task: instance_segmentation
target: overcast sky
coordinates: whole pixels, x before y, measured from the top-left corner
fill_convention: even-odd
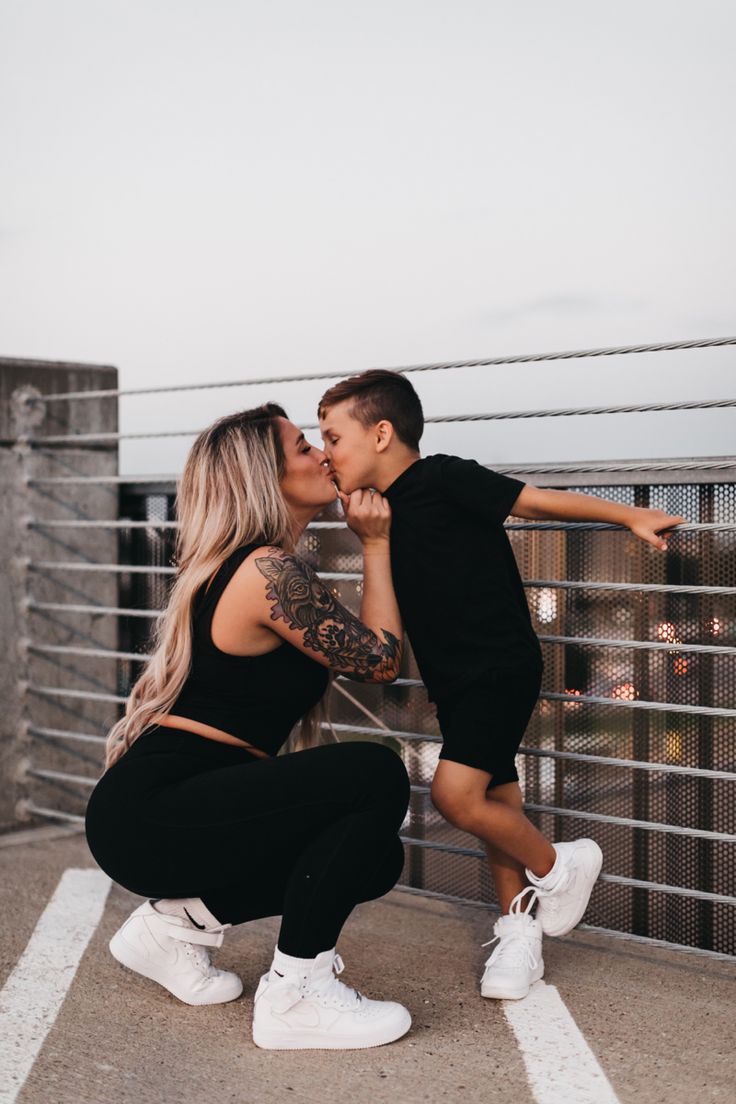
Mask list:
[[[495,2],[491,0],[267,0],[0,0],[0,354],[115,364],[123,387],[296,372],[393,367],[429,361],[736,334],[735,172],[736,10],[731,2]],[[415,375],[427,413],[734,396],[736,349]],[[734,453],[734,414],[723,411],[503,423],[428,431],[425,451],[457,451],[489,463]],[[321,385],[198,392],[179,401],[123,399],[121,429],[197,428],[221,413],[271,398],[283,401],[296,420],[312,420]],[[177,471],[190,440],[121,446],[121,471]]]

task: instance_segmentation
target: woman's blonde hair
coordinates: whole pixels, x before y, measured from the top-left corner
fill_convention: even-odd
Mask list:
[[[187,457],[177,489],[175,511],[179,524],[175,548],[176,574],[167,605],[154,626],[152,652],[130,692],[123,717],[114,724],[107,735],[105,769],[109,768],[153,722],[153,716],[167,713],[176,700],[190,672],[192,649],[192,614],[195,596],[235,550],[249,543],[271,544],[294,552],[293,520],[279,486],[286,470],[286,461],[276,417],[288,417],[280,405],[268,402],[259,407],[223,417],[198,435]],[[291,750],[320,743],[325,723],[334,740],[328,714],[328,692],[302,719],[298,731],[290,736]]]

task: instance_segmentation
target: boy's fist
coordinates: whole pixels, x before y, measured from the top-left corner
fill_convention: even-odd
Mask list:
[[[353,530],[363,543],[367,542],[389,540],[391,513],[389,502],[379,492],[366,489],[356,489],[349,495],[337,489],[348,527]]]

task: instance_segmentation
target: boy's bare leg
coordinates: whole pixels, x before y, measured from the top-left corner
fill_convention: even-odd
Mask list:
[[[507,914],[513,899],[529,884],[525,872],[525,866],[492,843],[485,843],[486,852],[488,857],[492,881],[496,892],[501,914]],[[489,789],[486,795],[488,800],[500,801],[521,812],[523,811],[523,798],[519,784],[515,781]]]
[[[435,773],[431,789],[431,798],[436,808],[451,824],[479,838],[482,842],[495,848],[494,859],[497,852],[501,852],[540,877],[551,871],[556,859],[556,853],[550,842],[528,819],[518,807],[498,798],[488,797],[486,790],[492,774],[442,758]]]

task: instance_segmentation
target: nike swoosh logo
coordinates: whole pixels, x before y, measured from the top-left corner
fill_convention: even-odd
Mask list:
[[[184,911],[191,922],[195,927],[201,930],[205,929],[206,925],[197,923],[189,913],[185,906]]]
[[[318,1027],[321,1022],[320,1012],[316,1008],[303,1005],[297,1005],[284,1014],[272,1013],[277,1018],[283,1020],[291,1026],[296,1026],[309,1028]]]

